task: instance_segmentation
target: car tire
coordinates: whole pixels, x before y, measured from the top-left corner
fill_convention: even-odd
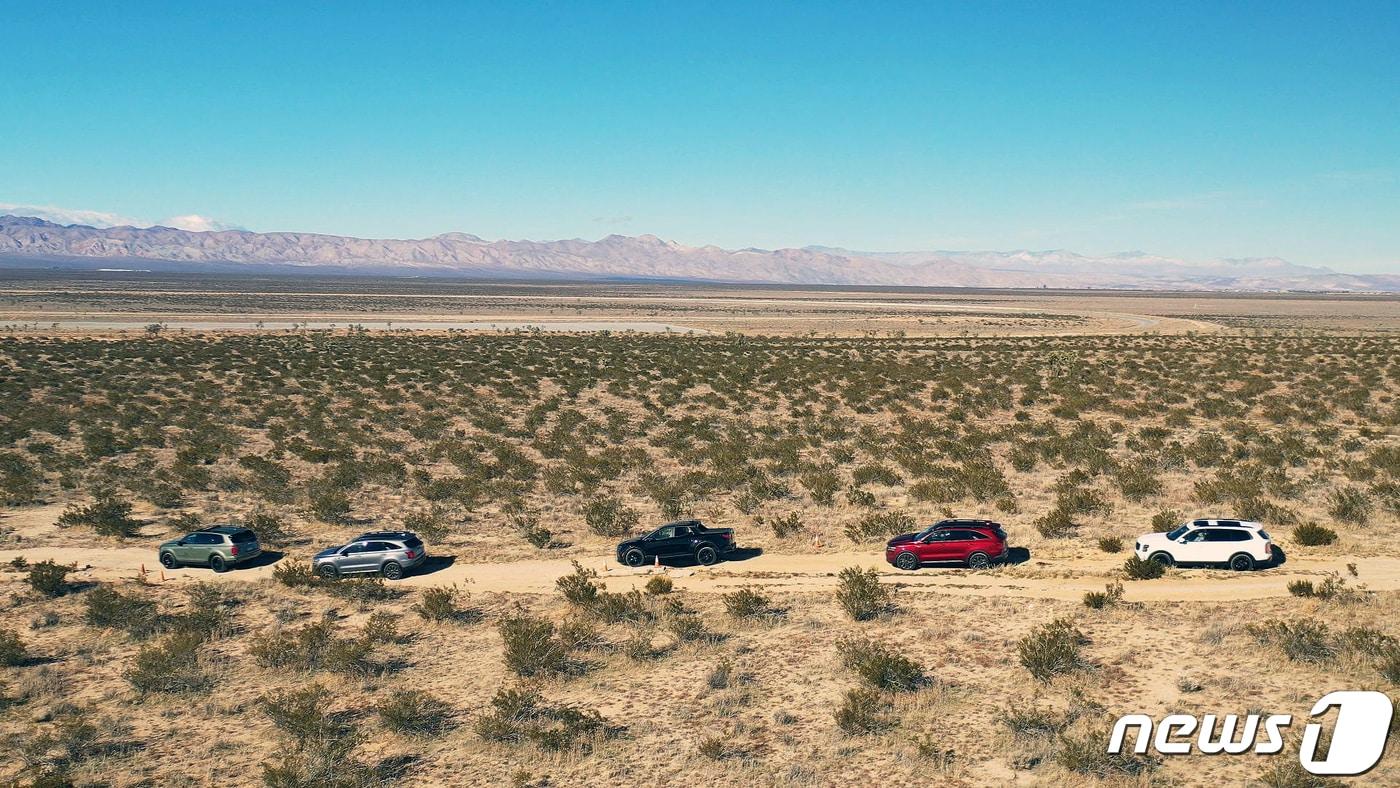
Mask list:
[[[1229,568],[1234,571],[1252,571],[1255,567],[1255,561],[1252,556],[1244,553],[1233,555],[1228,563]]]
[[[645,554],[639,549],[633,548],[625,553],[623,559],[623,563],[630,567],[639,567],[645,564]]]
[[[339,571],[333,564],[324,564],[317,568],[317,575],[323,579],[331,581],[339,579]]]
[[[968,567],[975,570],[980,570],[989,568],[991,563],[989,557],[984,552],[974,552],[968,556],[967,563]]]
[[[718,553],[713,547],[705,546],[698,549],[695,557],[698,564],[707,566],[715,564],[718,560]]]
[[[391,561],[384,564],[381,569],[381,573],[384,578],[390,580],[398,580],[403,578],[404,574],[402,566],[396,562]]]
[[[1147,560],[1158,563],[1165,567],[1169,568],[1174,565],[1174,559],[1169,553],[1162,551],[1152,553]]]
[[[212,555],[209,560],[209,566],[215,573],[222,573],[227,571],[228,567],[226,562],[220,555]]]
[[[178,566],[178,562],[173,554],[169,552],[162,552],[159,557],[159,561],[162,566],[168,569],[173,569]]]
[[[920,562],[914,553],[906,551],[898,555],[895,560],[895,566],[901,570],[910,571],[914,571],[920,569]]]

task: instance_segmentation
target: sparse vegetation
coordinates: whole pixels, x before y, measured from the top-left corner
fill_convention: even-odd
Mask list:
[[[1123,566],[1124,573],[1129,580],[1147,580],[1160,578],[1165,574],[1166,566],[1150,559],[1143,559],[1134,554],[1126,560]]]
[[[1038,680],[1046,682],[1061,674],[1084,669],[1087,665],[1081,654],[1081,647],[1087,641],[1071,620],[1061,618],[1039,627],[1017,643],[1017,651],[1021,664]]]
[[[880,584],[878,572],[873,569],[862,570],[856,567],[847,567],[838,574],[838,588],[836,594],[836,601],[853,621],[861,621],[870,620],[887,612],[890,608],[890,594],[888,589]]]

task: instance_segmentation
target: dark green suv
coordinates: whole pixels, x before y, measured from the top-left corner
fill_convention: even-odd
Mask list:
[[[206,528],[188,534],[183,537],[162,543],[159,547],[159,560],[162,566],[172,569],[182,565],[206,566],[217,572],[222,572],[233,566],[257,557],[262,551],[255,534],[252,530],[241,526],[226,525]]]

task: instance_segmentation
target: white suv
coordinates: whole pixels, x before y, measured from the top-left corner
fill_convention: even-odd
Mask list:
[[[1149,533],[1138,538],[1135,549],[1139,558],[1155,561],[1167,566],[1175,564],[1207,564],[1224,565],[1236,571],[1249,571],[1257,566],[1271,564],[1274,559],[1274,550],[1269,534],[1263,530],[1258,522],[1224,519],[1198,519],[1183,524],[1166,533]]]

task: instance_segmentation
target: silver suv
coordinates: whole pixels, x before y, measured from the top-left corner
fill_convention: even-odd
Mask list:
[[[415,533],[404,531],[377,531],[362,534],[345,545],[328,548],[316,554],[313,559],[313,568],[322,578],[335,579],[345,574],[377,573],[390,580],[401,579],[408,570],[422,565],[427,557],[427,550],[421,539]]]

